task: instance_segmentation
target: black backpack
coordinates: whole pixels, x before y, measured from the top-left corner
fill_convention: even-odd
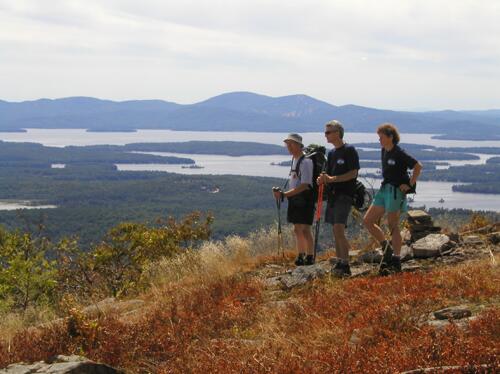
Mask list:
[[[367,210],[371,204],[373,199],[372,194],[366,188],[363,183],[358,180],[356,182],[355,192],[353,198],[353,204],[354,208],[361,212],[363,212]]]
[[[300,162],[305,158],[311,159],[313,163],[313,176],[312,187],[313,197],[315,201],[318,196],[318,186],[316,181],[319,175],[325,170],[326,166],[326,156],[325,158],[326,151],[326,147],[315,144],[311,144],[303,149],[304,155],[297,161],[296,168],[297,173],[300,177],[299,172]]]

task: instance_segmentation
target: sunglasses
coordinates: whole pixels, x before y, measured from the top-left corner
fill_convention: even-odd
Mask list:
[[[338,130],[329,130],[324,132],[325,135],[329,135],[329,134],[334,132],[338,132]]]

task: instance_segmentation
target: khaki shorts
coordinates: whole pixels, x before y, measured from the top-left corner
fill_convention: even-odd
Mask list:
[[[341,194],[339,195],[334,195],[329,199],[325,215],[325,222],[332,224],[343,224],[346,226],[353,202],[353,197],[347,195]]]

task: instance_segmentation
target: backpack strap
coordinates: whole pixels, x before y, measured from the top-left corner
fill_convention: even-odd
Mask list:
[[[300,168],[302,161],[307,157],[304,153],[297,161],[295,168],[296,169],[291,168],[290,173],[294,170],[297,174],[297,176],[300,180],[301,177]],[[309,189],[311,190],[313,189],[313,185],[309,184]],[[292,166],[293,164],[293,159],[292,161]],[[314,169],[314,164],[313,167]],[[313,182],[314,184],[314,181]]]
[[[288,186],[289,182],[289,178],[286,178],[286,180],[282,188],[282,190],[286,190]],[[293,156],[291,162],[290,166],[291,165],[289,173],[289,177],[290,176],[293,170]]]
[[[290,174],[293,170],[294,171],[296,172],[299,179],[300,179],[301,176],[300,171],[300,166],[302,161],[306,156],[303,154],[298,160],[295,167],[295,171],[291,166]],[[292,162],[292,167],[293,165],[293,160]]]

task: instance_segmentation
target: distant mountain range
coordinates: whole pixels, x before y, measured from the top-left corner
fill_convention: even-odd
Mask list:
[[[160,129],[210,131],[260,131],[264,132],[313,131],[321,131],[325,122],[332,119],[338,119],[344,123],[348,131],[359,132],[371,132],[381,122],[391,122],[397,125],[402,132],[444,134],[449,138],[486,139],[500,139],[500,110],[470,111],[450,111],[414,112],[383,110],[353,105],[336,106],[305,95],[294,95],[279,97],[271,97],[248,92],[234,92],[220,95],[198,103],[185,105],[159,100],[141,100],[117,102],[86,97],[74,97],[51,100],[45,99],[15,103],[0,100],[0,131],[18,131],[25,128],[85,128],[91,131],[132,131],[138,129]]]

